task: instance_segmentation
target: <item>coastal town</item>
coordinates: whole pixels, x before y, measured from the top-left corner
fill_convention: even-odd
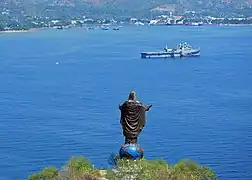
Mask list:
[[[13,18],[10,23],[2,24],[0,26],[0,31],[23,31],[31,29],[40,28],[49,28],[64,29],[74,27],[81,27],[86,26],[90,28],[92,27],[101,26],[112,25],[117,26],[125,24],[138,25],[138,26],[145,25],[151,25],[177,26],[181,25],[190,26],[216,25],[231,25],[235,26],[248,25],[252,25],[252,17],[227,18],[215,17],[208,16],[204,17],[190,18],[182,16],[170,15],[162,15],[156,17],[152,19],[138,19],[134,17],[122,20],[110,19],[94,19],[86,17],[74,18],[70,20],[55,19],[51,19],[46,17],[27,17],[25,25],[19,22],[19,21]]]

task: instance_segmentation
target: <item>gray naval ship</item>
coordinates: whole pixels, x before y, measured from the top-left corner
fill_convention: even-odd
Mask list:
[[[181,42],[177,47],[173,48],[167,48],[167,46],[165,47],[163,51],[155,52],[142,52],[141,54],[141,58],[167,58],[184,57],[191,57],[200,56],[200,48],[194,48],[186,42]]]

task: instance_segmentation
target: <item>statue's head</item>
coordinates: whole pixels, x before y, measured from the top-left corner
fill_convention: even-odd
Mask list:
[[[128,100],[131,100],[136,101],[136,93],[137,92],[131,91],[129,95]]]

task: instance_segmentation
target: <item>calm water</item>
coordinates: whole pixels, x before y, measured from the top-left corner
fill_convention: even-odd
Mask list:
[[[252,180],[252,40],[252,27],[125,27],[118,31],[103,31],[99,30],[89,31],[79,28],[67,30],[48,30],[29,33],[5,34],[0,34],[0,46],[1,50],[0,65],[0,180],[22,180],[35,171],[49,165],[60,167],[73,155],[81,155],[86,156],[97,166],[103,168],[108,167],[108,159],[111,153],[117,153],[124,140],[120,129],[118,104],[125,100],[132,89],[136,90],[140,100],[147,104],[153,104],[151,111],[147,115],[147,125],[140,137],[140,143],[144,150],[147,159],[162,158],[171,163],[176,163],[179,159],[188,158],[195,160],[201,164],[209,166],[216,171],[220,180]],[[165,45],[174,46],[182,40],[187,41],[193,45],[201,47],[201,57],[174,60],[170,59],[140,59],[140,52],[157,50],[162,49]]]

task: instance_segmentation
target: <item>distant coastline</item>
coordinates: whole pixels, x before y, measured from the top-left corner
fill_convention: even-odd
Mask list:
[[[5,34],[6,32],[6,34],[11,33],[28,33],[33,32],[38,30],[47,29],[49,28],[29,28],[31,29],[26,29],[14,30],[8,29],[10,30],[0,30],[0,35],[1,33]]]
[[[61,26],[60,28],[56,26],[50,27],[42,27],[26,29],[14,30],[10,29],[6,30],[0,30],[0,34],[17,33],[24,33],[33,32],[39,30],[54,29],[58,29],[58,30],[74,28],[79,26],[73,26],[69,25],[67,26]],[[203,24],[199,25],[185,24],[173,24],[169,25],[165,24],[151,24],[148,23],[140,25],[141,26],[177,26],[185,26],[183,27],[191,26],[195,27],[208,26],[224,26],[241,27],[252,26],[252,24],[226,24],[222,23],[218,24]],[[97,27],[103,27],[103,25],[101,24],[94,24],[90,25],[86,24],[87,25],[80,26],[80,27],[84,28]],[[139,26],[139,25],[140,24],[130,23],[125,23],[127,24],[135,26]],[[112,26],[112,27],[116,25],[114,24],[106,24],[107,27]]]
[[[32,29],[28,30],[8,30],[0,31],[0,33],[23,33],[32,31]]]
[[[82,17],[76,18],[73,17],[64,19],[50,18],[42,17],[38,18],[32,17],[26,22],[18,22],[14,24],[8,21],[0,23],[0,32],[9,33],[24,32],[28,32],[33,29],[57,29],[61,30],[76,27],[82,27],[91,29],[98,26],[107,26],[103,29],[107,29],[107,27],[113,26],[115,27],[123,25],[134,25],[141,26],[145,25],[158,26],[216,26],[239,26],[237,27],[246,26],[252,26],[252,17],[239,17],[241,16],[233,17],[221,17],[207,16],[205,15],[203,16],[194,12],[189,13],[185,13],[180,15],[171,13],[167,14],[153,16],[150,18],[140,18],[130,17],[118,18],[114,19],[108,18],[103,19],[99,18]]]
[[[252,26],[252,24],[220,24],[217,26]]]

